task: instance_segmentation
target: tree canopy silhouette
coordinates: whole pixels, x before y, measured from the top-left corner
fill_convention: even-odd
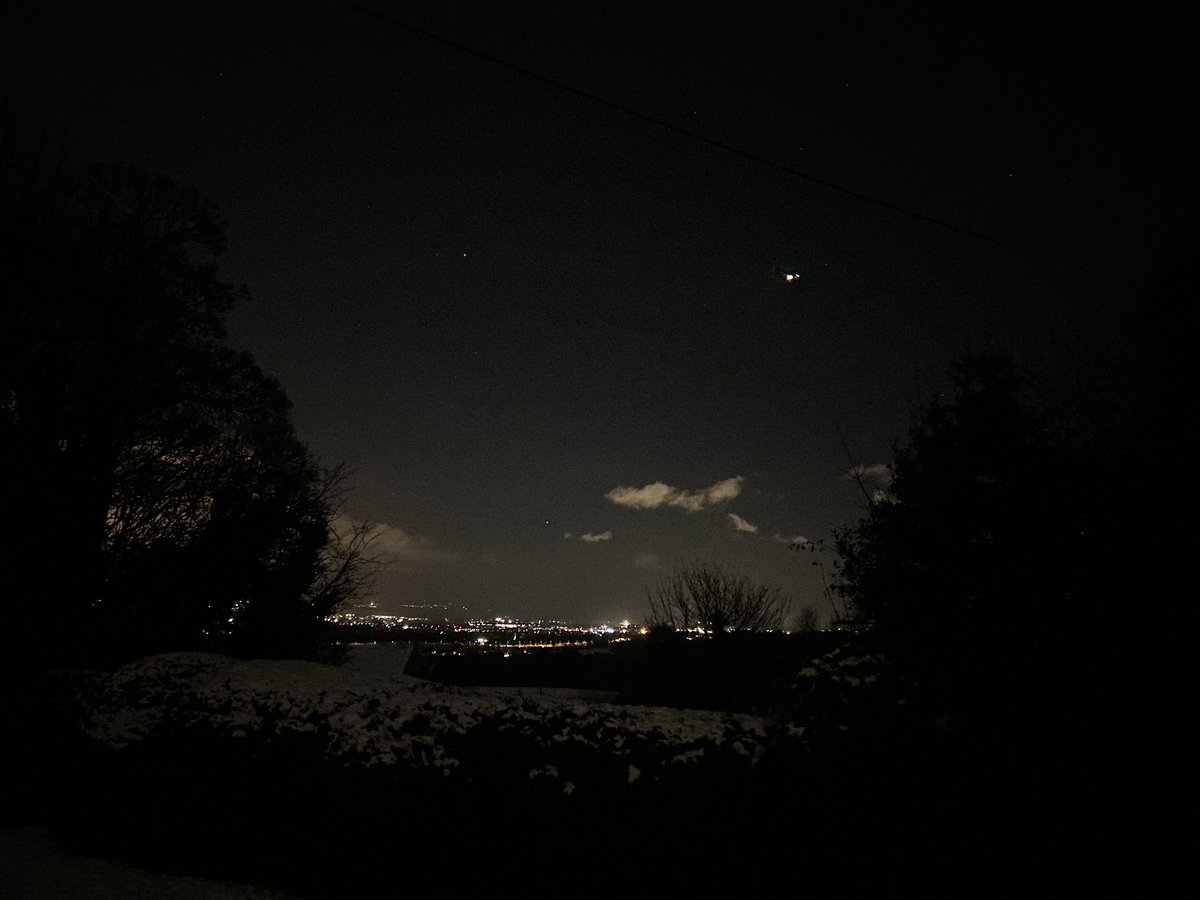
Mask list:
[[[56,166],[6,140],[0,143],[0,241],[6,297],[0,320],[0,488],[5,502],[0,564],[10,618],[22,643],[51,629],[60,647],[118,657],[158,649],[206,646],[269,654],[311,654],[321,621],[361,580],[363,532],[352,548],[341,546],[331,528],[341,483],[341,473],[324,469],[292,430],[289,401],[278,383],[226,343],[225,318],[244,293],[219,280],[217,262],[225,246],[225,224],[194,192],[132,168]]]
[[[862,520],[834,533],[839,566],[833,589],[850,604],[859,622],[888,643],[896,656],[943,686],[959,705],[984,707],[983,698],[1007,695],[1007,704],[1032,703],[1032,695],[1073,690],[1073,696],[1058,695],[1058,709],[1093,703],[1081,695],[1127,696],[1136,706],[1132,677],[1099,691],[1100,673],[1118,657],[1132,662],[1138,652],[1143,670],[1161,666],[1147,648],[1129,645],[1131,617],[1173,616],[1174,566],[1181,557],[1170,549],[1195,527],[1192,510],[1157,483],[1177,457],[1181,416],[1187,407],[1186,385],[1194,382],[1189,354],[1196,331],[1196,307],[1189,299],[1194,270],[1193,244],[1184,242],[1143,296],[1121,314],[1106,343],[1095,340],[1062,353],[1053,370],[1022,374],[1006,353],[993,351],[968,354],[951,362],[951,395],[936,397],[917,409],[905,439],[895,445],[889,491],[872,499]]]
[[[1050,370],[1022,374],[1003,353],[970,354],[953,362],[951,396],[935,398],[917,410],[906,438],[895,446],[889,490],[871,501],[862,520],[835,533],[838,567],[834,585],[864,627],[863,644],[883,648],[915,686],[904,709],[947,726],[955,753],[930,758],[954,761],[939,774],[1011,834],[1024,834],[1029,822],[1045,823],[1044,845],[1088,865],[1107,834],[1128,834],[1128,822],[1140,822],[1153,853],[1176,854],[1178,810],[1167,811],[1191,765],[1183,730],[1193,704],[1190,687],[1191,630],[1183,626],[1189,601],[1181,571],[1195,528],[1195,510],[1167,481],[1179,469],[1185,424],[1194,401],[1194,355],[1198,311],[1194,293],[1196,232],[1194,225],[1144,294],[1117,315],[1109,332],[1063,351]]]
[[[1024,386],[1007,355],[989,352],[963,356],[951,363],[952,398],[936,398],[917,412],[905,442],[896,445],[888,492],[873,498],[865,520],[836,535],[841,567],[837,589],[872,626],[916,640],[941,642],[951,634],[960,641],[975,632],[992,632],[1014,618],[1011,603],[1059,597],[1065,588],[1056,558],[1074,529],[1072,511],[1061,508],[1052,486],[1058,473],[1056,455],[1045,439],[1040,414],[1023,393]]]

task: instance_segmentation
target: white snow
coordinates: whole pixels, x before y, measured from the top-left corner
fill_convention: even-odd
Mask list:
[[[236,739],[292,733],[322,734],[327,756],[368,766],[397,764],[452,769],[461,763],[445,745],[486,725],[513,730],[531,745],[580,744],[598,752],[645,762],[684,754],[685,759],[699,759],[727,745],[752,766],[765,748],[768,724],[760,717],[711,711],[614,704],[608,692],[514,688],[468,688],[439,684],[402,674],[410,652],[404,646],[366,645],[351,648],[348,660],[341,666],[294,660],[238,660],[205,653],[172,653],[140,659],[115,673],[105,695],[93,707],[84,727],[90,736],[118,749],[174,728],[198,723]]]
[[[499,775],[534,792],[550,789],[567,805],[584,804],[617,791],[636,794],[714,779],[728,785],[752,771],[775,739],[796,740],[805,735],[805,725],[769,721],[759,716],[704,710],[616,704],[612,692],[536,688],[454,687],[406,675],[409,644],[354,645],[341,666],[294,660],[239,660],[209,653],[181,652],[141,658],[116,672],[80,682],[84,733],[116,750],[193,731],[234,742],[275,741],[303,735],[332,763],[365,768],[403,766],[435,774],[438,779],[471,779],[473,766],[490,765],[491,741],[498,733],[519,749]],[[34,889],[25,896],[279,897],[252,886],[223,885],[129,871],[101,872],[102,862],[74,859],[71,865],[92,866],[93,890],[59,890],[53,870],[67,871],[44,836],[39,844],[4,833],[5,869],[16,855],[26,859],[13,870],[31,884],[42,884],[50,894]],[[799,673],[798,685],[841,675],[841,690],[858,685],[864,669],[877,666],[879,660],[855,659],[852,664],[831,655]]]

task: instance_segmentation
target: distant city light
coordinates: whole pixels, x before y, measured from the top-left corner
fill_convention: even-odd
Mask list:
[[[509,616],[498,616],[487,618],[466,618],[456,621],[443,617],[400,615],[381,613],[368,607],[366,611],[334,613],[326,618],[333,625],[384,631],[409,631],[423,633],[428,636],[440,635],[449,638],[459,635],[474,647],[501,650],[508,648],[525,653],[532,649],[570,647],[586,648],[594,646],[597,640],[607,643],[629,641],[629,635],[646,635],[649,628],[625,619],[616,624],[573,624],[559,620],[525,620]],[[432,611],[427,608],[412,606],[413,611]],[[446,608],[438,607],[439,612]]]

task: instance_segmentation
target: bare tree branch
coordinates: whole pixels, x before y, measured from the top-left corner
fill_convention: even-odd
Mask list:
[[[776,588],[755,584],[743,575],[728,573],[715,564],[695,563],[677,568],[676,572],[647,591],[651,625],[668,627],[678,631],[699,630],[712,636],[731,631],[767,631],[781,628],[789,603]]]
[[[322,499],[327,503],[329,512],[327,542],[321,553],[319,574],[308,594],[308,601],[319,615],[328,616],[339,608],[368,594],[385,561],[382,555],[373,553],[371,548],[381,533],[374,523],[354,519],[345,512],[351,491],[348,485],[349,474],[345,466],[340,464],[325,471],[321,488]]]

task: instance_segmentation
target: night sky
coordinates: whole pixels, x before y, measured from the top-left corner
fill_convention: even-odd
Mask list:
[[[299,434],[325,463],[347,463],[355,490],[348,512],[386,527],[378,545],[394,560],[377,586],[379,611],[404,612],[407,604],[446,604],[449,612],[593,622],[645,616],[644,589],[682,560],[713,560],[780,588],[800,606],[824,604],[816,557],[788,550],[789,538],[819,539],[862,514],[863,498],[847,470],[886,462],[914,404],[942,387],[949,358],[993,340],[1032,366],[1111,327],[1179,229],[1192,194],[1194,100],[1189,89],[1192,23],[1137,7],[1029,5],[1023,12],[830,3],[660,11],[644,4],[330,2],[6,3],[0,35],[3,86],[28,135],[73,158],[137,165],[198,189],[229,220],[224,279],[248,285],[254,299],[230,318],[230,338],[285,386]]]

